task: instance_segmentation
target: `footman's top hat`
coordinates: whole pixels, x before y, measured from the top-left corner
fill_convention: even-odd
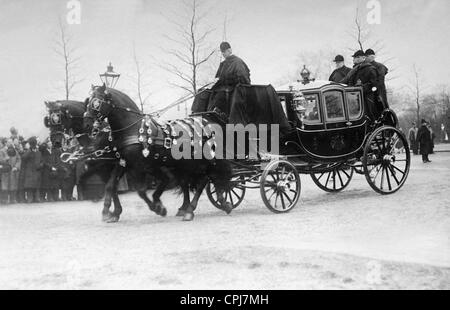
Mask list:
[[[355,57],[365,56],[365,55],[364,51],[360,50],[356,51],[352,57],[356,58]]]
[[[365,56],[375,55],[375,54],[374,50],[370,49],[367,49],[365,53]]]
[[[343,62],[344,61],[344,57],[341,55],[337,55],[334,60],[334,62]]]
[[[220,48],[221,52],[223,52],[231,48],[231,45],[227,42],[223,42],[220,44]]]

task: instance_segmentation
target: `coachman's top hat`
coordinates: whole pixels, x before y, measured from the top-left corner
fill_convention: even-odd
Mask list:
[[[225,52],[227,50],[231,48],[231,45],[227,42],[223,42],[220,44],[220,48],[221,52]]]

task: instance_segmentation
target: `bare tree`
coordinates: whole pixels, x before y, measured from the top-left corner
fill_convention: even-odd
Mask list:
[[[77,47],[73,43],[73,37],[69,33],[67,29],[59,18],[59,29],[57,38],[55,41],[55,46],[54,50],[57,55],[61,57],[63,61],[64,73],[64,78],[63,80],[65,96],[66,100],[68,100],[74,87],[82,81],[82,79],[78,79],[75,72],[80,60],[80,56],[77,56],[78,51]]]
[[[351,39],[352,45],[356,44],[359,49],[364,51],[369,48],[373,49],[376,53],[378,59],[381,59],[382,63],[389,67],[389,74],[386,78],[386,81],[390,81],[396,79],[397,77],[394,73],[397,69],[396,59],[389,56],[386,46],[383,40],[376,38],[369,26],[362,18],[361,10],[359,4],[358,4],[356,8],[354,20],[353,21],[353,25],[347,33]],[[354,52],[355,48],[353,45],[347,48],[349,51]]]
[[[172,58],[170,62],[165,62],[160,66],[177,78],[178,82],[170,82],[170,84],[184,90],[194,96],[197,94],[201,80],[202,69],[206,66],[216,52],[215,48],[211,47],[207,40],[209,35],[216,30],[205,25],[205,18],[207,11],[204,7],[204,3],[199,0],[184,0],[183,3],[182,15],[176,14],[176,19],[167,17],[168,20],[175,28],[171,36],[165,36],[165,38],[174,43],[176,47],[172,49],[164,49],[164,52]]]
[[[412,87],[414,94],[415,103],[416,109],[415,107],[416,112],[417,124],[420,124],[421,103],[421,82],[418,69],[417,68],[416,64],[414,64],[413,67],[414,81],[413,79]]]
[[[149,83],[146,81],[145,77],[147,73],[147,68],[144,63],[141,62],[136,52],[136,47],[133,42],[133,59],[135,66],[136,71],[135,72],[134,83],[135,81],[137,95],[141,107],[141,111],[144,112],[144,107],[148,98],[153,94],[149,90]]]

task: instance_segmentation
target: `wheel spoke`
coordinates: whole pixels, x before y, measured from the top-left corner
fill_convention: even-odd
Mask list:
[[[396,182],[398,187],[399,184],[400,186],[400,183],[397,178],[395,174],[395,170],[394,172],[391,166],[392,165],[389,165],[388,168],[390,170],[391,174]]]
[[[276,193],[275,189],[272,194],[268,199],[269,203],[270,202],[272,198]]]
[[[393,167],[393,168],[401,173],[403,174],[401,175],[405,175],[405,172],[404,172],[396,166],[393,164],[390,165]]]
[[[231,194],[231,191],[227,192],[229,195],[232,206],[234,206],[234,202]]]
[[[320,176],[320,177],[316,179],[319,181],[320,181],[320,180],[323,176],[325,173],[324,171]]]
[[[282,206],[282,208],[285,210],[286,209],[285,202],[283,197],[283,193],[282,191],[280,195]]]
[[[342,172],[346,175],[348,179],[350,179],[350,175],[344,170],[341,170],[341,172]]]
[[[331,175],[331,171],[330,173],[329,171],[327,179],[325,183],[325,186],[327,186]]]
[[[378,168],[381,166],[377,165],[379,166],[374,167],[379,169],[377,169],[377,173],[376,174],[373,178],[375,184],[376,179],[378,176],[381,169],[382,168]]]
[[[385,170],[384,172],[384,167],[382,167],[381,172],[382,170],[381,179],[380,189],[383,190],[384,180],[384,174]]]
[[[333,189],[336,190],[336,170],[333,170]]]
[[[387,167],[384,167],[386,175],[388,185],[389,191],[392,191],[391,180],[390,182],[389,172]]]
[[[337,174],[339,178],[341,184],[341,188],[344,187],[344,183],[341,176],[339,172],[339,170],[337,170]]]
[[[290,204],[294,203],[293,202],[293,200],[284,192],[282,192],[282,196],[283,195],[286,197]]]

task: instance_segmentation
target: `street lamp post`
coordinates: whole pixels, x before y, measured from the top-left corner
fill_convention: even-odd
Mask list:
[[[111,65],[111,61],[107,67],[107,71],[104,73],[99,75],[103,83],[109,88],[114,88],[116,85],[120,77],[120,74],[115,72],[114,72],[112,64]]]

